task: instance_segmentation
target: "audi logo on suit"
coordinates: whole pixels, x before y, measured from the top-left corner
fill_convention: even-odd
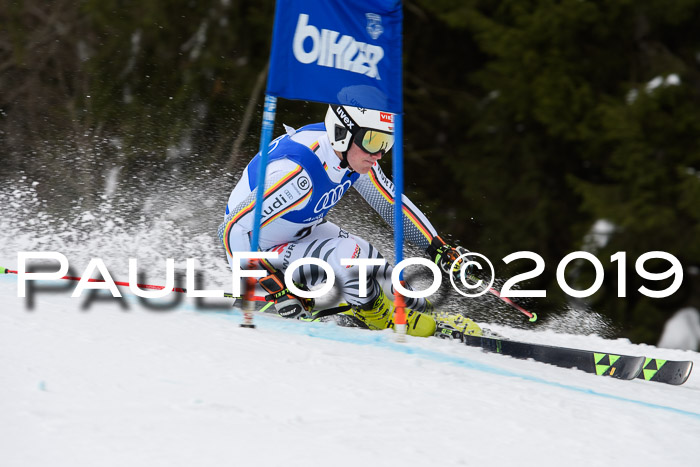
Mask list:
[[[329,209],[337,203],[342,197],[345,192],[349,189],[351,185],[351,181],[347,181],[341,185],[339,185],[325,193],[318,202],[314,208],[314,212],[317,213]]]

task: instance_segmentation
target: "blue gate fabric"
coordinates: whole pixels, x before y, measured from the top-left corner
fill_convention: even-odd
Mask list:
[[[277,0],[267,90],[267,94],[278,97],[354,106],[399,113],[403,113],[402,86],[402,9],[400,0]]]

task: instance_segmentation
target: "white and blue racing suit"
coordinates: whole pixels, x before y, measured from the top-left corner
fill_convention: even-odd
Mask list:
[[[276,139],[269,145],[269,160],[266,176],[259,243],[260,251],[278,251],[278,259],[268,261],[273,268],[283,271],[295,260],[307,257],[319,258],[328,263],[333,269],[344,300],[352,305],[363,307],[379,295],[381,284],[390,284],[392,266],[388,264],[368,268],[367,297],[360,297],[358,266],[341,266],[341,258],[382,258],[380,252],[365,240],[346,231],[323,218],[352,186],[393,229],[394,219],[394,186],[376,163],[367,174],[361,175],[347,168],[341,168],[339,158],[331,146],[323,122],[306,126],[296,131],[287,126],[287,134]],[[219,236],[225,248],[230,263],[232,251],[250,251],[260,153],[249,163],[229,198],[224,222],[219,229]],[[405,239],[423,249],[427,249],[437,232],[423,214],[404,195],[403,202]],[[326,281],[326,275],[322,268],[308,264],[296,269],[293,280],[311,288]],[[423,312],[426,306],[426,299],[407,299],[407,307]]]

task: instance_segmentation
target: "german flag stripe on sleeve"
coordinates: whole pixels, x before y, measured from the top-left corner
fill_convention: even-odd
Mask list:
[[[433,236],[430,231],[413,211],[405,204],[403,206],[403,213],[420,232],[430,241],[432,240]],[[387,201],[389,203],[393,205],[395,204],[394,198],[379,181],[374,170],[370,170],[369,175],[372,183],[378,191]]]
[[[229,236],[232,226],[241,218],[253,210],[255,206],[255,200],[254,200],[233,216],[228,222],[224,231],[224,243],[227,254],[232,255],[229,243]],[[272,186],[265,191],[263,195],[263,201],[272,196],[287,182],[303,170],[301,166],[297,166],[296,168],[287,174]]]
[[[302,166],[297,166],[296,168],[287,174],[283,177],[276,183],[272,186],[264,193],[264,200],[271,196],[277,191],[291,179],[302,171]]]
[[[425,236],[428,241],[431,241],[433,237],[432,235],[425,225],[420,220],[413,211],[411,211],[404,203],[403,207],[403,211],[404,215],[408,217],[417,229]]]
[[[390,204],[394,204],[394,198],[378,180],[374,171],[375,170],[370,170],[369,175],[372,183],[379,192]]]

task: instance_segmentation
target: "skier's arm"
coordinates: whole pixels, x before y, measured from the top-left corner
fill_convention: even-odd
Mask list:
[[[374,165],[366,175],[362,175],[353,186],[368,203],[393,229],[394,225],[394,214],[395,192],[394,185],[382,171],[378,164]],[[438,233],[426,217],[404,194],[402,198],[403,206],[403,224],[405,237],[408,241],[426,251]]]
[[[404,194],[402,198],[403,206],[403,222],[406,239],[418,247],[423,248],[426,252],[445,274],[453,274],[460,269],[461,262],[454,263],[460,256],[467,252],[465,248],[449,246],[438,234],[435,229],[425,216]],[[360,177],[354,186],[361,195],[393,229],[394,225],[394,204],[395,196],[394,185],[384,174],[377,163],[369,173]]]

